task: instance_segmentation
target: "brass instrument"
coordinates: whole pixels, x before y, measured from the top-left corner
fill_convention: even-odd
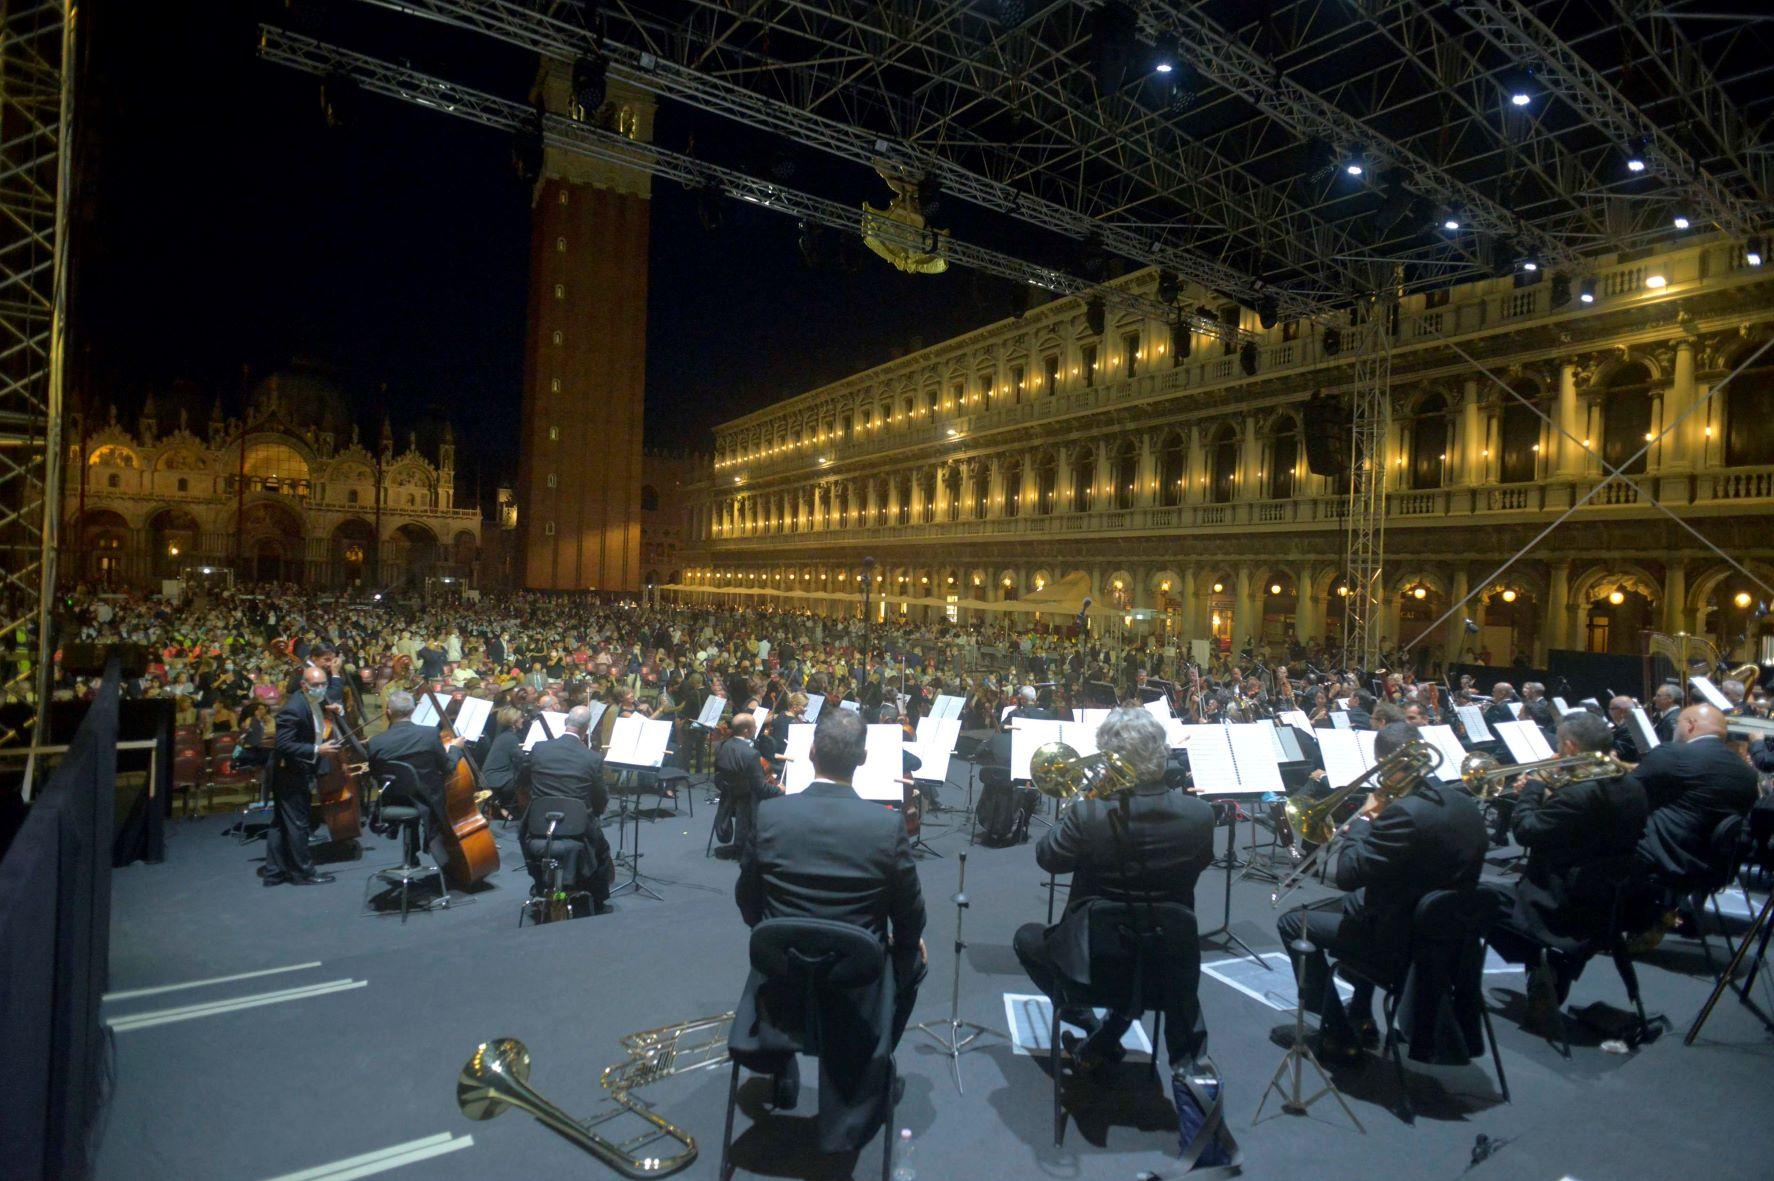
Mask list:
[[[626,1177],[640,1179],[665,1176],[689,1165],[699,1154],[695,1138],[654,1111],[634,1090],[672,1075],[721,1065],[728,1061],[726,1028],[734,1014],[727,1013],[627,1035],[621,1039],[629,1057],[601,1072],[600,1083],[609,1093],[612,1107],[580,1121],[572,1118],[529,1085],[530,1054],[521,1041],[503,1037],[482,1044],[464,1065],[458,1079],[457,1100],[462,1113],[472,1120],[491,1119],[511,1106],[528,1112],[544,1125]],[[625,1115],[637,1117],[643,1126],[635,1135],[618,1141],[598,1131],[602,1126]],[[675,1143],[679,1149],[669,1155],[653,1155],[651,1150],[663,1142]],[[706,1036],[686,1046],[682,1039],[692,1034]]]
[[[1302,792],[1286,798],[1284,810],[1293,831],[1303,841],[1314,843],[1317,847],[1297,864],[1276,886],[1272,894],[1272,905],[1277,906],[1325,862],[1342,829],[1333,823],[1334,813],[1364,784],[1374,780],[1373,791],[1390,801],[1409,794],[1423,778],[1441,765],[1442,757],[1440,750],[1426,741],[1414,740],[1385,757],[1351,783],[1318,800]]]
[[[1461,779],[1473,796],[1482,801],[1491,801],[1505,794],[1509,780],[1520,775],[1537,773],[1549,792],[1574,780],[1614,778],[1631,770],[1610,753],[1592,751],[1509,766],[1502,765],[1490,754],[1475,751],[1466,755],[1461,764]]]
[[[1746,700],[1754,687],[1761,673],[1761,669],[1759,665],[1753,662],[1746,662],[1731,670],[1726,679],[1738,681],[1743,687]]]
[[[1069,744],[1055,741],[1044,744],[1034,751],[1030,760],[1031,783],[1041,794],[1067,802],[1088,798],[1103,798],[1135,787],[1139,781],[1138,773],[1124,758],[1109,751],[1083,757]]]

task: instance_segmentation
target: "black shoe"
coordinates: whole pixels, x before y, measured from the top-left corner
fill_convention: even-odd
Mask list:
[[[1365,1049],[1377,1049],[1381,1043],[1381,1035],[1376,1021],[1371,1018],[1366,1018],[1355,1023],[1356,1039],[1361,1047]]]
[[[605,902],[596,905],[594,913],[599,916],[613,914],[615,909],[612,904]]]
[[[1355,1033],[1321,1029],[1318,1035],[1315,1052],[1321,1063],[1328,1065],[1336,1063],[1358,1062],[1364,1054],[1359,1034]]]
[[[261,879],[262,885],[266,887],[271,887],[289,883],[291,879],[283,874],[261,873]]]
[[[1125,1057],[1125,1048],[1118,1043],[1104,1044],[1099,1035],[1095,1034],[1081,1039],[1075,1034],[1067,1031],[1062,1033],[1062,1046],[1073,1060],[1075,1073],[1084,1076],[1093,1076],[1119,1063]]]
[[[797,1070],[790,1069],[773,1076],[773,1107],[778,1111],[792,1111],[798,1103],[800,1084]]]
[[[336,881],[336,874],[316,872],[305,876],[300,876],[290,879],[294,884],[305,885],[326,884]]]
[[[1082,1031],[1083,1036],[1087,1038],[1097,1033],[1101,1026],[1101,1022],[1092,1009],[1081,1007],[1062,1006],[1058,1014],[1062,1023],[1071,1025]]]
[[[1550,969],[1538,966],[1529,973],[1527,983],[1527,1002],[1524,1028],[1548,1040],[1560,1040],[1565,1036],[1555,980]]]

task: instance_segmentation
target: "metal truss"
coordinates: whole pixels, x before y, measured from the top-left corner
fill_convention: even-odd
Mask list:
[[[609,77],[641,90],[782,135],[804,145],[868,167],[884,158],[912,175],[930,177],[947,194],[1080,242],[1095,238],[1104,251],[1147,265],[1168,269],[1210,291],[1222,292],[1252,304],[1263,298],[1268,288],[1232,267],[1178,248],[1166,234],[1097,220],[1078,211],[976,173],[912,141],[843,123],[587,30],[581,22],[566,20],[515,0],[361,0],[367,4],[419,16],[485,35],[567,64],[594,51],[605,56]],[[1290,317],[1309,314],[1312,308],[1292,293],[1277,291],[1279,311]]]
[[[28,722],[0,726],[0,746],[27,739],[41,745],[53,645],[50,624],[59,515],[63,339],[66,286],[66,199],[69,171],[69,133],[72,115],[73,17],[65,0],[0,0],[0,648],[5,650],[7,674],[0,684],[0,702],[28,706]]]
[[[862,234],[861,211],[856,207],[809,194],[655,145],[636,141],[615,131],[550,113],[541,119],[545,145],[714,193],[858,237]],[[263,25],[258,52],[265,60],[314,74],[347,77],[364,91],[395,98],[490,128],[516,133],[533,127],[537,114],[531,106],[319,40]],[[1039,266],[985,247],[882,220],[871,222],[869,233],[912,251],[937,253],[952,263],[1064,295],[1101,298],[1106,306],[1158,319],[1175,319],[1180,313],[1172,306],[1112,284],[1095,285],[1061,270]],[[1188,313],[1181,318],[1199,333],[1237,341],[1251,336],[1217,320]]]
[[[1384,540],[1386,507],[1384,445],[1390,421],[1391,391],[1389,304],[1381,299],[1369,303],[1354,359],[1354,385],[1352,411],[1350,489],[1345,526],[1345,575],[1349,592],[1345,600],[1343,639],[1346,662],[1367,670],[1376,667],[1384,615]]]

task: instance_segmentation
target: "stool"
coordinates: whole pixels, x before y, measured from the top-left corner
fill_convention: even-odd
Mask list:
[[[448,909],[449,895],[441,869],[438,865],[422,866],[419,857],[419,832],[424,814],[420,808],[403,804],[385,804],[380,809],[381,821],[397,828],[401,835],[403,858],[401,865],[373,871],[366,889],[365,904],[368,908],[369,890],[377,881],[399,887],[401,922],[405,923],[410,907],[410,889],[412,882],[436,875],[439,891],[438,906]],[[429,910],[433,904],[428,902],[420,906],[420,910]],[[371,907],[368,913],[376,913]]]

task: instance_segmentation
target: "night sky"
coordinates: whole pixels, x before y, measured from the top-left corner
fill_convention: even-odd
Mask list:
[[[128,411],[181,378],[237,407],[247,366],[254,380],[299,358],[329,366],[359,411],[367,442],[381,420],[381,385],[396,426],[440,409],[455,423],[466,479],[484,487],[515,470],[529,237],[528,191],[511,168],[509,137],[397,101],[363,95],[342,130],[324,125],[317,79],[255,58],[255,23],[264,18],[516,98],[525,96],[535,59],[485,40],[350,3],[317,8],[194,0],[176,5],[109,3],[89,6],[90,55],[83,81],[76,276],[76,382]],[[872,364],[1004,317],[1012,285],[957,269],[940,276],[903,276],[855,244],[856,269],[804,263],[794,220],[726,198],[718,229],[705,229],[696,198],[670,183],[654,184],[646,433],[649,447],[708,449],[714,424]],[[656,120],[659,142],[835,199],[886,205],[890,193],[871,172],[667,102]],[[1028,252],[1027,239],[974,209],[946,199],[931,218],[974,240]]]

